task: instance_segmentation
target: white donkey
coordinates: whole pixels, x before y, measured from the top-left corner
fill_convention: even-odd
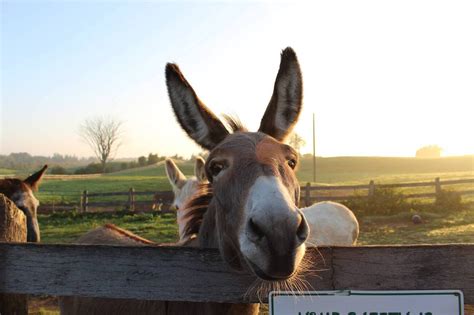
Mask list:
[[[195,162],[195,166],[194,170],[195,176],[188,178],[184,175],[171,158],[167,158],[165,164],[166,173],[174,193],[174,200],[172,205],[177,209],[177,222],[178,224],[180,241],[183,241],[184,230],[186,223],[184,218],[185,214],[183,209],[186,202],[198,189],[200,184],[207,183],[207,180],[204,167],[205,163],[204,159],[198,156]]]
[[[359,233],[359,224],[355,216],[351,210],[342,204],[329,201],[316,203],[306,208],[301,209],[306,218],[310,228],[310,234],[307,243],[314,246],[351,246],[356,244]],[[182,213],[183,206],[190,197],[197,191],[199,184],[207,182],[204,168],[205,162],[201,157],[197,157],[195,165],[195,177],[187,178],[170,158],[166,160],[166,172],[175,196],[173,203],[177,210],[177,217],[180,241],[183,241],[182,237],[184,233],[185,220],[183,220],[184,213]]]
[[[351,246],[356,244],[359,233],[359,224],[353,212],[348,208],[342,204],[330,201],[316,203],[303,209],[301,209],[310,227],[310,234],[307,243],[314,246]]]

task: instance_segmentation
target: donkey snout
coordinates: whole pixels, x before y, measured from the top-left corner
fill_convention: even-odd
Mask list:
[[[247,221],[245,230],[247,238],[257,246],[268,246],[270,250],[274,249],[278,252],[284,252],[291,251],[305,242],[309,235],[309,226],[303,214],[298,210],[292,210],[284,216],[282,215],[275,218],[269,218],[265,216],[253,215]]]
[[[296,233],[297,237],[300,242],[300,244],[305,242],[308,238],[309,236],[310,230],[309,226],[305,217],[301,212],[302,211],[298,210],[300,220]]]
[[[252,218],[251,217],[248,221],[247,226],[247,235],[250,240],[255,243],[259,242],[260,241],[265,237],[264,226],[260,226],[260,224],[257,220],[257,222]]]

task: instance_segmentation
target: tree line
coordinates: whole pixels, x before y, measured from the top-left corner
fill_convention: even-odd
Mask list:
[[[26,152],[20,152],[18,153],[11,153],[8,155],[0,155],[0,168],[19,170],[31,170],[39,168],[46,164],[60,166],[66,168],[71,168],[83,166],[96,161],[96,159],[92,157],[85,158],[72,155],[64,155],[57,153],[53,154],[53,156],[46,156],[32,155]]]

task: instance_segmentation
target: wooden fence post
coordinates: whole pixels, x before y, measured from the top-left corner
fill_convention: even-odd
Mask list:
[[[88,191],[86,190],[84,190],[82,195],[81,202],[81,209],[82,213],[84,213],[88,211]]]
[[[436,178],[435,179],[435,190],[436,198],[438,198],[441,193],[442,189],[441,191],[441,187],[440,178],[438,177]]]
[[[375,185],[373,180],[370,180],[369,185],[368,192],[368,196],[369,198],[374,196],[375,190]]]
[[[129,190],[128,205],[128,210],[131,211],[135,211],[135,196],[134,192],[135,192],[133,187],[132,186]]]
[[[14,203],[7,198],[2,194],[0,194],[0,242],[26,242],[27,238],[26,217],[21,210],[16,207]],[[28,315],[28,299],[27,295],[19,294],[10,294],[0,293],[0,314],[5,314]]]
[[[311,184],[309,181],[306,185],[305,190],[305,206],[308,207],[311,205],[311,192],[310,187],[311,189]]]

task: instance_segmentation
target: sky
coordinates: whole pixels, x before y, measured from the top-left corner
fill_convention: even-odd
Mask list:
[[[82,1],[9,1],[1,0],[1,58],[0,153],[27,152],[36,155],[66,154],[89,157],[94,154],[79,135],[80,125],[88,118],[109,117],[123,122],[124,138],[116,157],[135,157],[153,152],[162,155],[189,155],[202,151],[181,130],[173,115],[166,90],[164,68],[167,62],[176,62],[203,102],[217,114],[227,113],[238,116],[250,130],[256,131],[272,92],[282,49],[290,45],[297,53],[303,73],[304,89],[303,111],[295,131],[307,140],[302,153],[312,152],[312,117],[314,112],[316,125],[316,155],[321,156],[413,156],[419,147],[434,144],[441,146],[445,155],[473,154],[474,62],[474,1],[340,1],[246,2]]]

